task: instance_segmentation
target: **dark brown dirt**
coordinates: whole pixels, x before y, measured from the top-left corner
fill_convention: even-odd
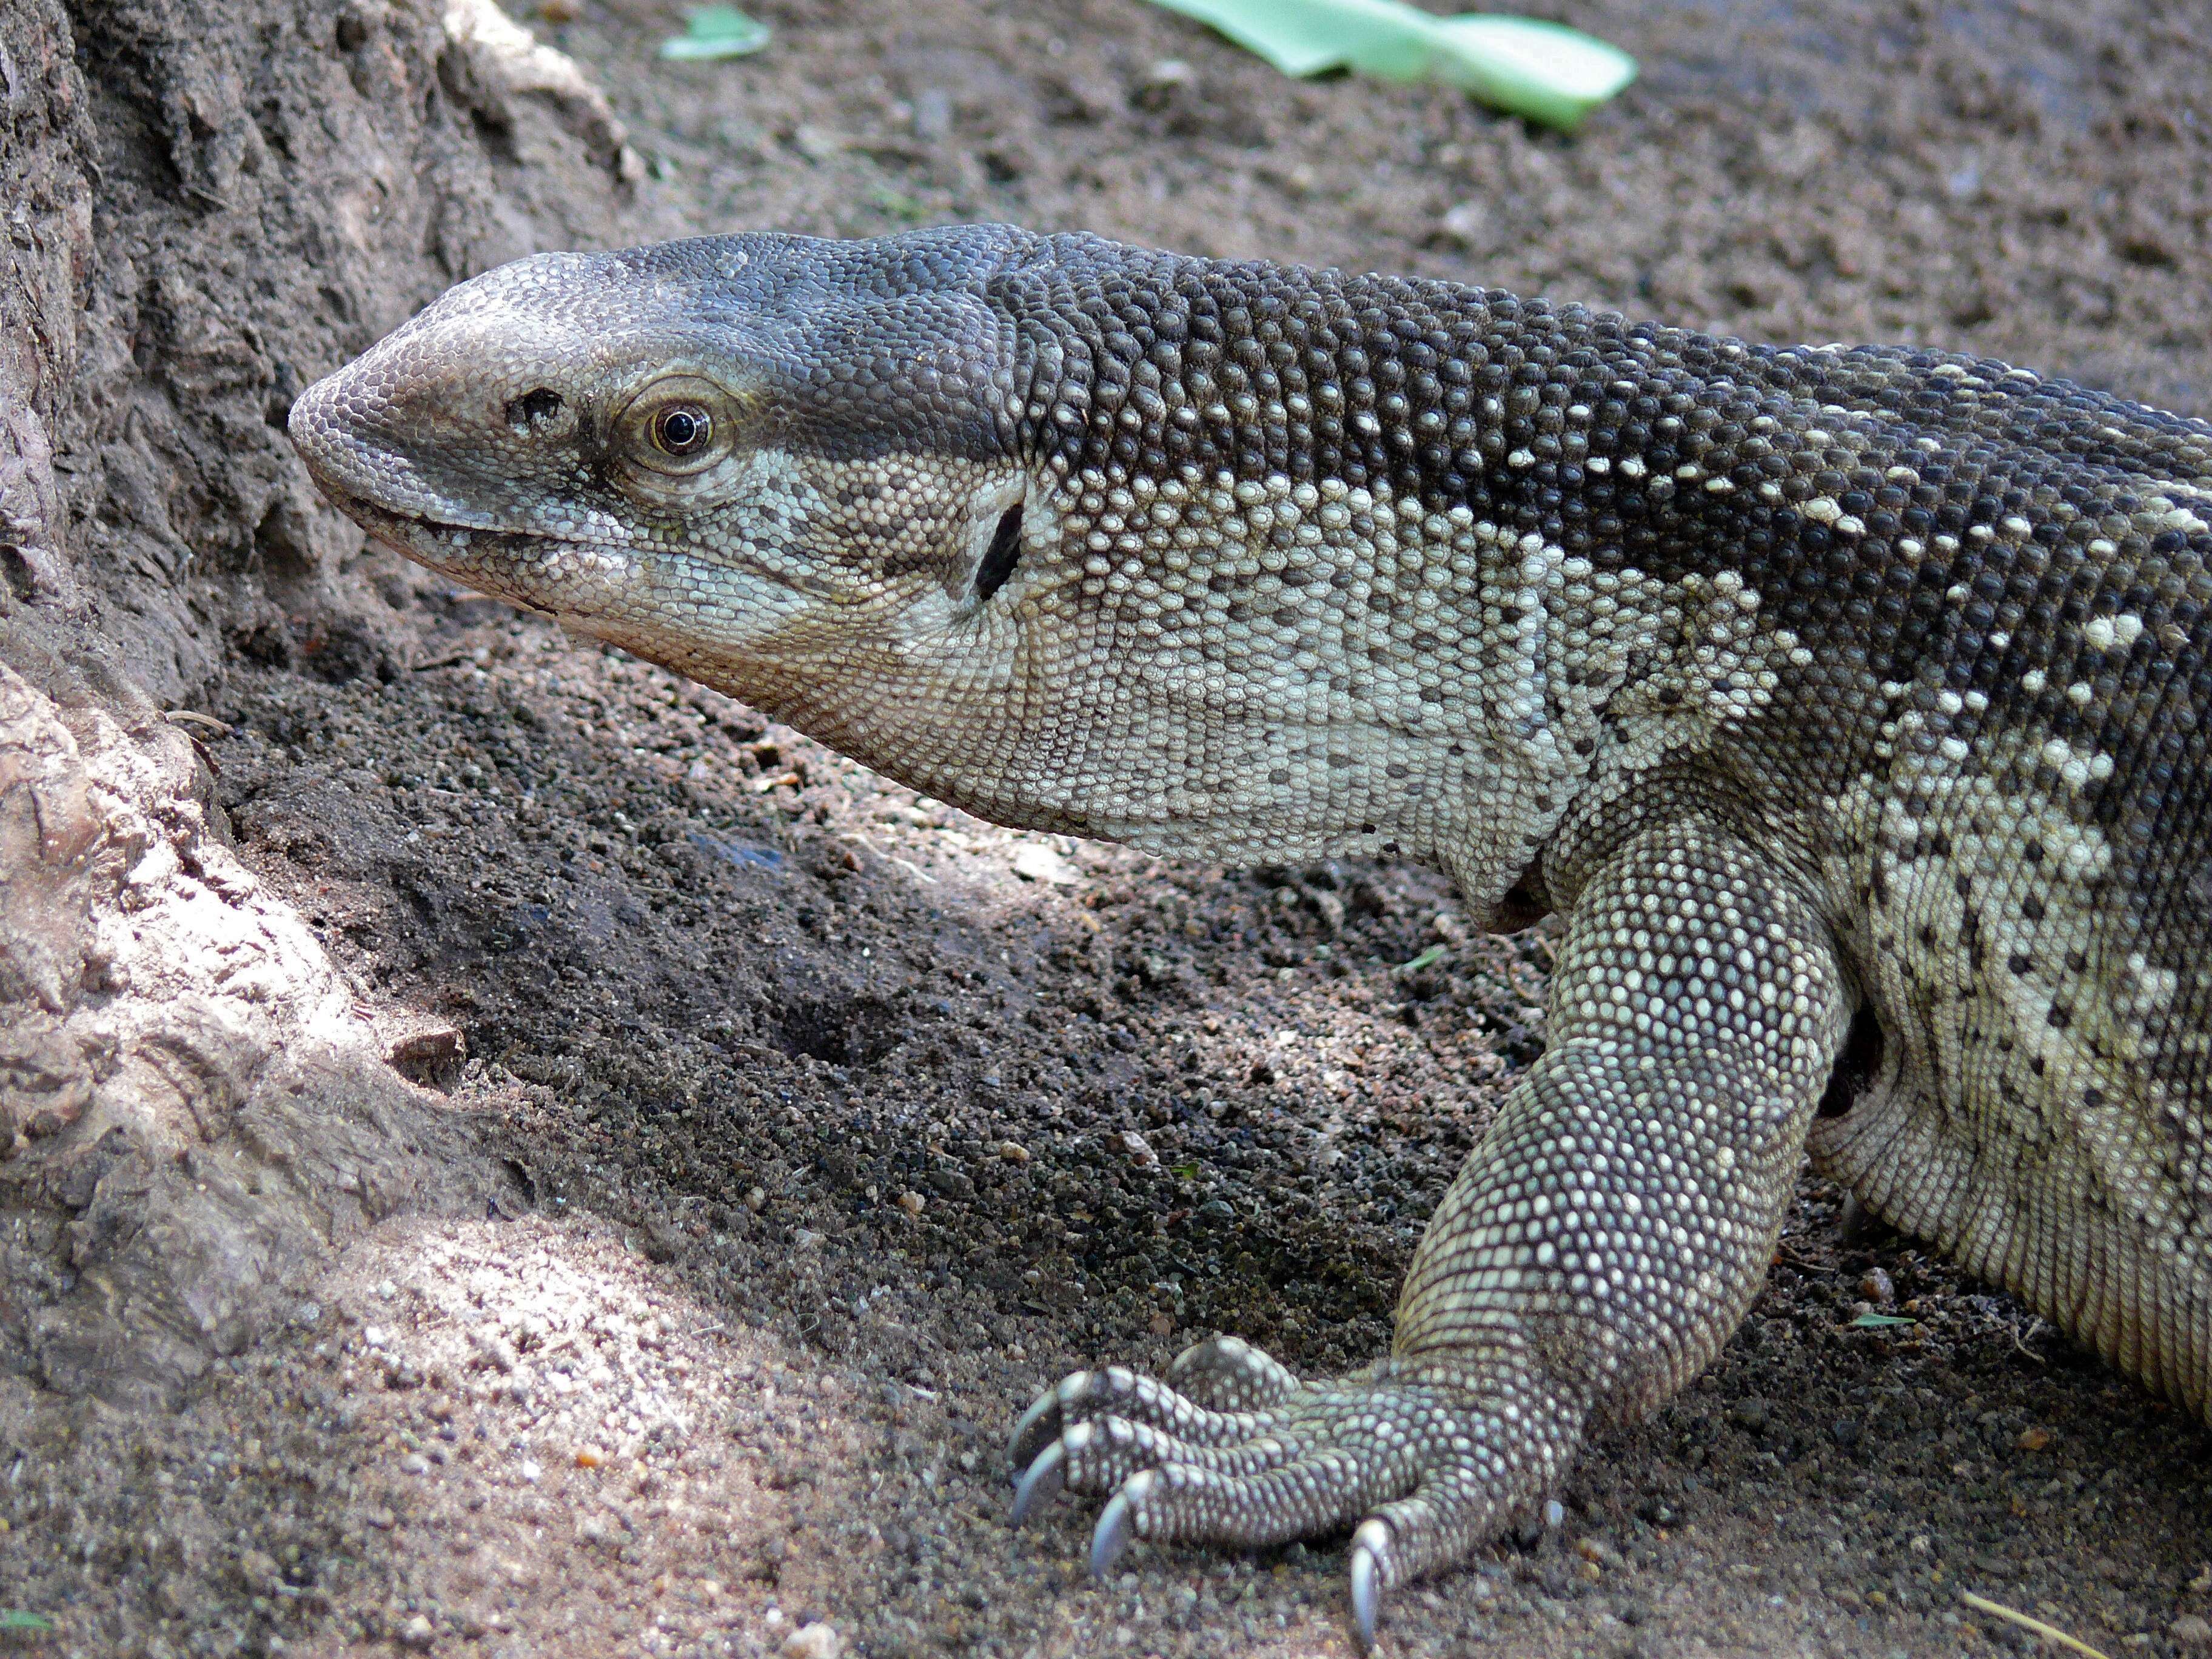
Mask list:
[[[1093,1359],[1152,1366],[1215,1329],[1251,1336],[1304,1373],[1347,1368],[1382,1346],[1398,1275],[1434,1200],[1542,1038],[1544,938],[1471,939],[1440,880],[1389,865],[1235,873],[996,830],[892,787],[739,707],[362,549],[325,516],[285,544],[307,579],[146,676],[232,729],[200,735],[246,863],[309,920],[368,1004],[432,1025],[401,1060],[517,1183],[490,1217],[401,1216],[354,1244],[256,1348],[211,1364],[169,1415],[106,1409],[18,1377],[0,1380],[0,1601],[54,1617],[53,1654],[762,1655],[816,1620],[861,1654],[1346,1654],[1340,1540],[1252,1558],[1140,1548],[1104,1590],[1078,1570],[1090,1516],[1072,1504],[1024,1537],[1005,1528],[1004,1434],[1039,1386]],[[2212,109],[2194,9],[2113,0],[1978,5],[1589,3],[1572,18],[1638,53],[1645,77],[1573,139],[1535,131],[1442,93],[1343,80],[1292,85],[1199,29],[1127,0],[758,0],[777,41],[742,64],[674,68],[652,55],[674,7],[565,0],[538,24],[605,86],[648,172],[629,215],[570,234],[763,226],[851,235],[953,218],[1004,218],[1194,249],[1456,276],[1761,338],[1919,340],[1984,351],[2200,414],[2212,408]],[[1565,1526],[1396,1597],[1386,1615],[1394,1651],[1565,1656],[1954,1655],[2026,1645],[1957,1599],[1972,1589],[2122,1656],[2212,1651],[2206,1431],[1809,1182],[1754,1311],[1714,1370],[1649,1422],[1601,1438],[1568,1486]],[[309,341],[308,377],[374,331],[360,319]],[[501,235],[555,239],[546,212]]]

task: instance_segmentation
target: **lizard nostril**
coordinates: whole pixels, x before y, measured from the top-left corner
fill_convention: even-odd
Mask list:
[[[506,407],[506,420],[520,433],[526,434],[535,431],[557,416],[563,407],[563,400],[558,393],[548,388],[540,387],[531,391],[511,401]]]

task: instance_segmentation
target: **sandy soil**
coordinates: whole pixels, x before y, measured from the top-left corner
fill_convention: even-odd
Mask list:
[[[174,1417],[108,1412],[0,1378],[0,1595],[61,1625],[26,1650],[64,1654],[808,1655],[1345,1655],[1341,1540],[1249,1558],[1139,1548],[1104,1589],[1079,1571],[1090,1515],[1073,1503],[1021,1537],[1006,1530],[1004,1435],[1037,1388],[1093,1359],[1152,1365],[1217,1329],[1245,1334],[1309,1374],[1357,1364],[1384,1345],[1397,1277],[1432,1204],[1503,1092],[1542,1047],[1545,938],[1472,938],[1437,878],[1390,865],[1234,872],[998,830],[896,788],[736,705],[364,550],[345,567],[378,626],[336,641],[304,627],[233,667],[204,747],[246,861],[307,915],[373,1006],[434,1021],[410,1064],[516,1176],[516,1197],[477,1220],[387,1222],[303,1297],[280,1335],[205,1376]],[[2212,103],[2191,9],[2110,0],[2008,4],[1589,4],[1572,15],[1643,58],[1644,81],[1572,140],[1493,118],[1446,94],[1340,80],[1293,86],[1201,30],[1126,0],[757,0],[777,41],[743,64],[677,68],[653,56],[673,6],[561,0],[537,24],[599,78],[647,161],[652,222],[861,234],[953,218],[1006,218],[1188,248],[1456,276],[1757,337],[1940,341],[2212,413]],[[1650,1422],[1600,1441],[1568,1486],[1565,1525],[1395,1598],[1386,1616],[1392,1651],[1559,1656],[1954,1655],[2027,1644],[1958,1600],[1972,1589],[2122,1656],[2212,1651],[2212,1537],[2205,1431],[1808,1181],[1760,1301],[1714,1370]]]

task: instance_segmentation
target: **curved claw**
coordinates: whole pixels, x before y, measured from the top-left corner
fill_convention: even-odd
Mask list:
[[[1378,1519],[1364,1521],[1354,1534],[1349,1557],[1351,1596],[1358,1646],[1363,1655],[1371,1654],[1375,1647],[1384,1569],[1392,1542],[1388,1525]]]
[[[1102,1512],[1093,1532],[1089,1568],[1094,1579],[1103,1584],[1134,1535],[1131,1496],[1141,1498],[1152,1484],[1152,1472],[1146,1471],[1133,1476],[1117,1492]]]
[[[1009,1462],[1017,1480],[1024,1479],[1043,1445],[1058,1437],[1060,1416],[1063,1409],[1061,1395],[1066,1382],[1043,1391],[1024,1413],[1013,1431],[1009,1442]]]
[[[1020,1477],[1010,1516],[1010,1526],[1018,1528],[1038,1507],[1050,1504],[1065,1486],[1066,1452],[1063,1441],[1054,1440],[1047,1444]]]

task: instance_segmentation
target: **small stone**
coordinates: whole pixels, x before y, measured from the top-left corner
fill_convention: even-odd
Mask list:
[[[2031,1426],[2020,1432],[2017,1443],[2022,1450],[2039,1451],[2047,1447],[2052,1437],[2049,1430],[2038,1426]]]
[[[535,1459],[525,1458],[520,1464],[518,1472],[521,1480],[527,1483],[535,1484],[542,1480],[544,1473],[542,1466]]]
[[[1727,1414],[1729,1421],[1737,1426],[1754,1433],[1763,1433],[1770,1424],[1771,1413],[1768,1401],[1753,1396],[1739,1401],[1730,1407]]]
[[[998,1150],[1000,1158],[1006,1162],[1020,1164],[1029,1163],[1030,1155],[1024,1147],[1011,1139],[1001,1143]]]
[[[933,87],[919,89],[913,100],[912,128],[916,137],[927,143],[935,143],[949,136],[953,126],[953,109],[950,94],[945,88]]]
[[[574,1455],[574,1460],[577,1467],[586,1468],[597,1468],[604,1466],[606,1460],[604,1453],[592,1446],[585,1446],[578,1449]]]
[[[2200,1615],[2191,1613],[2179,1616],[2168,1626],[2168,1635],[2177,1644],[2185,1647],[2206,1648],[2212,1647],[2212,1624]]]
[[[898,1206],[911,1217],[920,1217],[926,1206],[926,1199],[918,1193],[911,1191],[901,1193],[896,1201]]]
[[[817,124],[805,123],[796,127],[791,134],[792,145],[808,161],[818,163],[830,160],[847,148],[847,141],[843,136]]]
[[[1455,204],[1441,216],[1438,227],[1444,236],[1463,249],[1478,248],[1487,241],[1492,216],[1485,204],[1471,200]]]
[[[1050,848],[1030,842],[1018,848],[1013,860],[1013,872],[1024,879],[1058,885],[1079,884],[1083,879],[1079,871]]]
[[[836,1659],[842,1650],[842,1638],[832,1626],[821,1620],[805,1625],[794,1631],[784,1639],[780,1650],[785,1659]]]
[[[419,1452],[409,1452],[401,1458],[399,1466],[402,1471],[411,1475],[424,1475],[429,1472],[430,1466],[428,1460]]]
[[[435,1637],[434,1626],[427,1616],[418,1613],[409,1620],[398,1632],[398,1640],[405,1647],[418,1651],[428,1651],[433,1646]]]
[[[373,1349],[381,1348],[388,1340],[388,1334],[382,1327],[372,1324],[362,1327],[362,1339],[365,1346]]]
[[[763,1188],[757,1185],[750,1188],[744,1195],[744,1202],[748,1210],[757,1215],[765,1206],[768,1196]]]
[[[1187,61],[1171,58],[1155,60],[1146,67],[1138,82],[1139,101],[1149,107],[1156,107],[1163,98],[1194,85],[1198,79],[1196,70]]]
[[[1617,1549],[1601,1537],[1594,1534],[1577,1539],[1575,1547],[1577,1553],[1587,1561],[1602,1567],[1617,1567],[1623,1565],[1623,1559]]]
[[[520,1357],[514,1346],[503,1337],[493,1332],[479,1328],[471,1331],[469,1340],[477,1356],[485,1363],[501,1374],[512,1373],[519,1363]]]
[[[1869,1303],[1880,1307],[1892,1305],[1895,1297],[1894,1284],[1891,1277],[1882,1267],[1875,1267],[1868,1269],[1860,1280],[1860,1292]]]
[[[437,1023],[414,1030],[396,1037],[386,1048],[386,1063],[416,1085],[441,1091],[458,1081],[467,1057],[467,1045],[461,1031],[448,1024]],[[380,1285],[378,1294],[392,1294]]]
[[[1106,1139],[1109,1148],[1132,1159],[1141,1165],[1147,1166],[1158,1164],[1157,1155],[1143,1135],[1133,1130],[1123,1130],[1109,1134]]]

